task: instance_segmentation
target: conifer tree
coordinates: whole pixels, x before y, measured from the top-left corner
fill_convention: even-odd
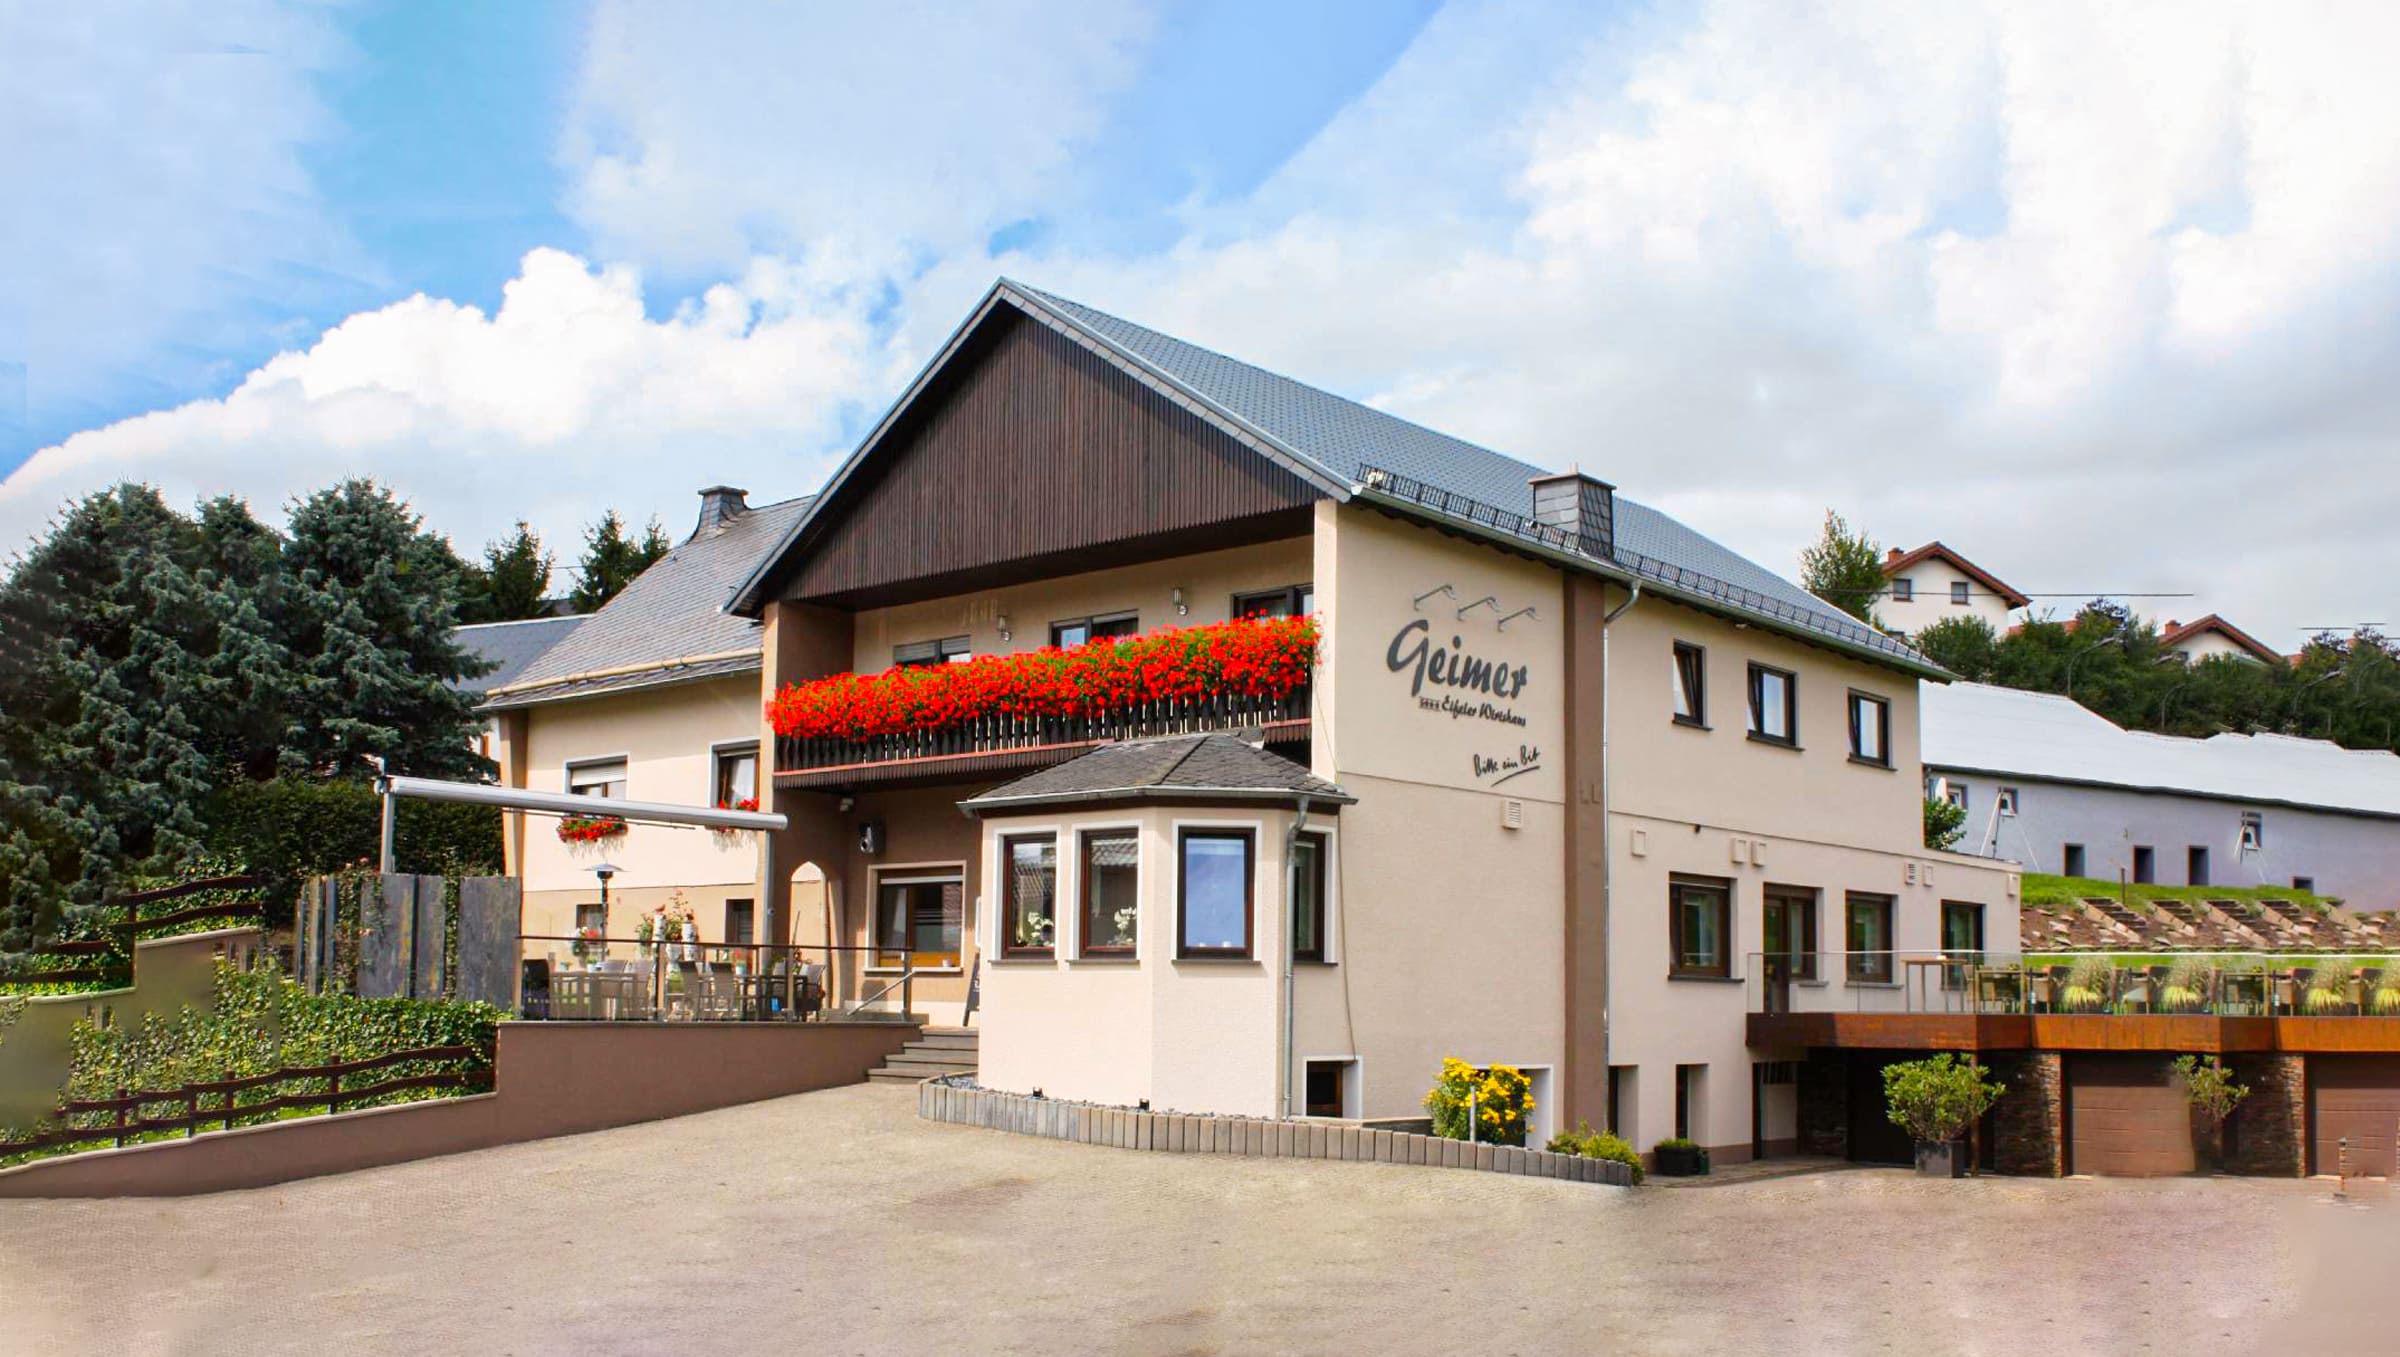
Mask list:
[[[612,509],[586,531],[586,547],[578,566],[578,582],[571,598],[578,613],[594,612],[611,600],[651,564],[666,555],[672,546],[655,516],[638,542],[627,536],[622,518]]]
[[[462,611],[462,621],[487,622],[529,619],[548,614],[547,590],[555,565],[555,556],[543,550],[540,537],[521,519],[510,536],[486,545],[480,568],[469,564],[470,599]]]

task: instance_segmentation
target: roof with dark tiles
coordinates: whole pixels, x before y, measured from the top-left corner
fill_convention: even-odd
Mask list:
[[[1211,734],[1108,743],[1080,756],[1001,785],[959,803],[971,813],[990,815],[1028,808],[1136,800],[1222,799],[1296,802],[1302,795],[1319,804],[1350,804],[1356,798],[1296,762],[1229,735]]]
[[[453,639],[471,654],[498,666],[489,673],[452,682],[452,687],[477,694],[514,682],[532,663],[572,632],[585,618],[579,614],[500,622],[463,625],[454,630]]]

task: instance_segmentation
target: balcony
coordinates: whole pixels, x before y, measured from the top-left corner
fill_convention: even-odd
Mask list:
[[[1315,617],[1259,617],[1094,641],[1069,648],[981,656],[960,663],[900,668],[873,675],[839,674],[785,687],[770,704],[777,785],[831,791],[1010,776],[1065,760],[1103,743],[1140,738],[1257,730],[1270,742],[1303,742],[1309,737],[1310,685],[1319,633]]]
[[[1175,735],[1257,730],[1271,743],[1304,743],[1310,736],[1310,690],[1304,686],[1280,697],[1266,698],[1230,694],[1143,702],[1078,715],[1039,717],[991,714],[941,729],[909,731],[859,738],[779,736],[776,741],[776,778],[779,786],[832,790],[872,786],[893,787],[993,775],[1012,775],[1061,762],[1105,742]]]
[[[2161,1051],[2400,1051],[2400,958],[2268,953],[2092,953],[2019,955],[1873,952],[1797,954],[1751,953],[1745,975],[1752,1046],[1863,1047],[1879,1049]]]

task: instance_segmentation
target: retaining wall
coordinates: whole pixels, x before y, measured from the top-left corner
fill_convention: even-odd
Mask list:
[[[47,1159],[0,1171],[0,1198],[177,1196],[246,1188],[659,1119],[858,1082],[919,1033],[913,1023],[828,1021],[803,1023],[508,1022],[498,1026],[494,1092],[317,1117]]]
[[[947,1084],[934,1079],[919,1086],[919,1114],[921,1118],[1080,1143],[1154,1152],[1362,1161],[1477,1170],[1630,1187],[1631,1167],[1617,1162],[1339,1123],[1216,1117],[1101,1107]]]

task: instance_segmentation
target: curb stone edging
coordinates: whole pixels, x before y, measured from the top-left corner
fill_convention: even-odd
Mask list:
[[[1470,1170],[1630,1187],[1631,1167],[1612,1161],[1347,1125],[1138,1111],[999,1092],[932,1079],[919,1085],[919,1118],[1078,1143],[1152,1152],[1363,1161]]]

